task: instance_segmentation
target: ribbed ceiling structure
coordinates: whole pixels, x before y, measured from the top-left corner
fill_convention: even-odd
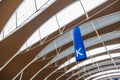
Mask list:
[[[18,14],[17,11],[21,5],[21,4],[25,2],[24,0],[2,0],[0,3],[0,27],[1,35],[4,35],[3,36],[0,42],[0,80],[112,80],[112,79],[117,77],[118,79],[120,76],[120,0],[107,0],[103,3],[91,10],[87,11],[86,11],[82,1],[83,0],[50,0],[46,1],[44,5],[52,1],[49,5],[45,6],[42,10],[37,8],[36,3],[37,5],[37,0],[33,0],[34,3],[35,1],[35,9],[36,7],[35,13],[34,13],[25,21],[18,27],[16,27],[16,29],[10,33],[5,37],[4,30],[5,32],[5,26],[13,14]],[[76,2],[80,2],[82,8],[84,13],[80,16],[65,25],[61,27],[59,26],[57,30],[56,30],[47,36],[39,40],[35,43],[30,46],[25,48],[26,49],[21,50],[21,48],[32,35],[35,31],[39,29],[41,26],[58,13]],[[88,58],[85,60],[78,62],[75,61],[73,45],[72,36],[72,31],[71,33],[72,28],[76,26],[76,25],[80,25],[85,47]],[[16,15],[15,19],[16,19],[15,23],[17,24],[20,20]],[[47,26],[47,31],[51,27],[56,25],[51,25],[53,26]],[[72,13],[78,13],[76,12],[72,11],[74,12]],[[57,23],[59,25],[59,20]],[[57,20],[57,16],[56,19]]]

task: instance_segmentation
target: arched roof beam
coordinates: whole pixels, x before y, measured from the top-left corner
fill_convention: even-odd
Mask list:
[[[1,31],[9,19],[17,8],[22,2],[22,0],[11,0],[13,1],[9,0],[2,0],[4,1],[0,2],[0,33]]]

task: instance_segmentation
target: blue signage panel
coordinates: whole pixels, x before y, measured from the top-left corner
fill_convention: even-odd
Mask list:
[[[114,78],[114,80],[120,80],[118,78]]]
[[[87,58],[86,53],[86,52],[83,41],[80,30],[79,26],[77,26],[73,28],[73,40],[74,48],[74,52],[76,59],[76,61],[80,61],[86,59]]]

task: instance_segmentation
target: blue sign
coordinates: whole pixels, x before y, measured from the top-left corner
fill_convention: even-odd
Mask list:
[[[73,28],[73,40],[74,48],[74,52],[76,59],[76,61],[80,61],[86,59],[87,58],[86,53],[86,52],[83,41],[80,30],[79,26],[77,26]]]
[[[114,80],[120,80],[118,78],[114,78]]]

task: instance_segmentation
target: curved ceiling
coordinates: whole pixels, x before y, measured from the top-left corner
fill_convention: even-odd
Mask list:
[[[84,13],[80,16],[65,25],[59,26],[60,25],[58,21],[57,22],[58,26],[57,30],[53,32],[47,36],[39,40],[35,43],[23,50],[22,51],[20,50],[24,43],[27,44],[26,42],[33,33],[46,23],[49,19],[68,6],[73,5],[73,3],[78,2],[74,0],[53,0],[53,2],[48,5],[46,5],[42,11],[32,16],[29,21],[26,22],[18,28],[17,28],[11,33],[0,41],[0,49],[1,53],[0,60],[0,79],[3,80],[9,79],[10,80],[29,80],[27,79],[34,80],[76,80],[87,80],[108,79],[112,79],[120,76],[119,70],[120,66],[120,55],[120,20],[120,10],[119,6],[120,4],[120,0],[104,0],[104,3],[101,4],[93,9],[89,10],[84,6],[85,2],[81,1]],[[88,58],[86,60],[79,62],[75,62],[72,38],[71,35],[72,34],[71,29],[76,25],[80,25],[83,38]],[[0,10],[3,11],[0,15],[0,18],[5,20],[0,20],[1,25],[0,30],[2,34],[2,30],[5,26],[10,17],[21,3],[21,2],[14,1],[13,3],[8,0],[4,0],[0,2]],[[38,11],[39,11],[38,6],[34,6],[36,10],[34,14]],[[4,8],[5,5],[10,6],[9,11],[7,8]],[[37,4],[38,5],[37,0],[35,0],[35,4]],[[8,13],[4,13],[7,11],[8,10]],[[43,3],[46,4],[47,2]],[[9,5],[14,5],[12,6]],[[7,16],[5,17],[2,16]],[[57,16],[56,19],[57,21]]]

